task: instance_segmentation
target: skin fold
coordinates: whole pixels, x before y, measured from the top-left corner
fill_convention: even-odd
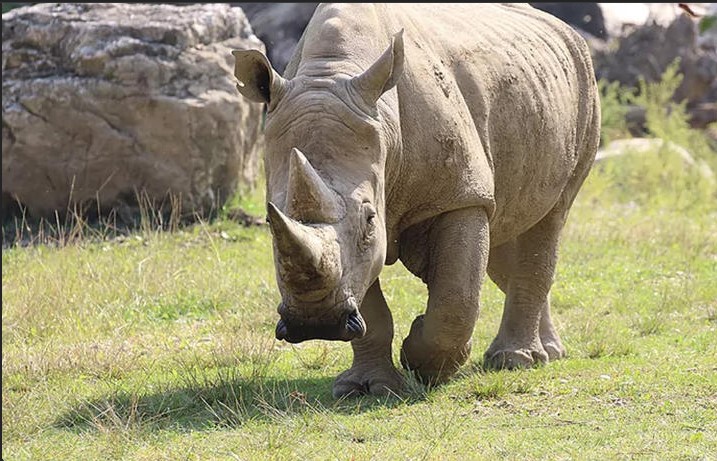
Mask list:
[[[273,236],[277,283],[282,296],[276,337],[292,342],[314,339],[350,340],[355,354],[351,368],[338,376],[333,389],[335,396],[400,392],[404,381],[392,361],[393,320],[379,285],[382,266],[400,261],[427,284],[429,295],[425,313],[415,319],[401,349],[401,364],[426,383],[439,384],[449,379],[470,356],[472,332],[479,313],[480,288],[486,272],[507,296],[499,332],[485,353],[485,364],[498,368],[524,367],[561,358],[566,352],[550,319],[550,290],[555,272],[559,236],[574,199],[593,162],[599,141],[600,116],[598,94],[589,52],[584,40],[567,25],[543,12],[521,4],[326,4],[319,5],[282,77],[259,50],[234,50],[237,88],[249,100],[267,105],[266,142],[267,209]]]

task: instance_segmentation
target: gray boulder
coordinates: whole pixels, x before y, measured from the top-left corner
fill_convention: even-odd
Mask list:
[[[538,3],[530,3],[531,6],[549,13],[557,17],[580,31],[586,32],[592,36],[605,41],[609,37],[605,28],[604,18],[601,7],[599,3],[585,2],[540,2]]]
[[[620,139],[612,141],[597,151],[595,162],[597,164],[626,155],[674,155],[680,160],[684,169],[695,173],[710,184],[715,184],[715,174],[707,163],[700,159],[695,159],[693,155],[683,147],[672,142],[657,138],[630,138],[628,139]]]
[[[610,81],[618,81],[625,86],[636,86],[639,79],[643,78],[648,81],[659,81],[663,72],[676,59],[680,58],[680,71],[685,77],[676,95],[677,100],[699,101],[707,95],[717,76],[717,57],[713,50],[707,50],[698,46],[698,36],[697,23],[687,15],[680,15],[668,27],[655,23],[638,28],[621,39],[616,48],[603,53],[598,53],[594,56],[597,78],[604,78]]]
[[[683,80],[672,98],[676,101],[686,101],[691,125],[696,128],[705,128],[711,123],[717,121],[717,53],[698,31],[698,22],[686,14],[681,14],[667,26],[654,22],[635,29],[624,36],[613,46],[598,49],[593,47],[593,59],[597,78],[618,82],[625,87],[637,87],[639,79],[643,79],[647,82],[657,82],[670,64],[679,58],[679,73],[683,75]],[[644,113],[637,111],[632,117],[632,124],[641,125],[644,121]]]
[[[253,184],[257,170],[262,108],[245,102],[236,91],[231,50],[237,48],[264,49],[241,9],[219,4],[178,6],[139,4],[52,4],[19,8],[2,15],[2,178],[3,216],[9,203],[20,202],[33,215],[46,216],[71,204],[83,204],[106,209],[134,203],[138,192],[156,204],[167,204],[170,197],[179,197],[182,211],[203,214],[222,203],[240,184]]]

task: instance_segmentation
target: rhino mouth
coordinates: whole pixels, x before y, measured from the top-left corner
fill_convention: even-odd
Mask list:
[[[305,320],[282,315],[276,326],[275,335],[277,340],[284,340],[290,343],[299,343],[307,340],[316,339],[344,341],[349,341],[363,337],[366,333],[366,324],[357,308],[354,306],[345,312],[336,319],[328,321],[321,321],[321,319],[314,321]],[[280,313],[288,310],[283,303],[279,308]]]

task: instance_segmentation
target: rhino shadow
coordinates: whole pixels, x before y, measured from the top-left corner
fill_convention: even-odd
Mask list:
[[[284,421],[288,417],[309,413],[360,414],[378,408],[391,408],[420,401],[426,397],[426,388],[411,389],[408,395],[380,397],[366,396],[337,400],[332,397],[331,388],[334,376],[288,379],[260,377],[245,379],[238,378],[209,383],[197,383],[175,388],[165,389],[143,395],[120,390],[95,400],[81,402],[58,417],[53,424],[54,427],[79,433],[95,431],[140,429],[153,431],[166,430],[202,430],[219,427],[234,428],[251,421]]]

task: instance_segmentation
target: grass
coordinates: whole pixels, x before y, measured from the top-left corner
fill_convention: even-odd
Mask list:
[[[575,204],[564,233],[553,299],[554,320],[570,355],[565,359],[532,370],[484,372],[481,357],[497,330],[502,309],[502,295],[490,281],[485,284],[481,316],[475,328],[473,357],[450,384],[428,390],[412,380],[410,393],[401,397],[335,400],[330,396],[333,377],[351,364],[349,344],[317,341],[292,346],[272,339],[278,300],[267,226],[242,227],[224,214],[220,219],[162,233],[147,225],[128,235],[95,234],[47,244],[11,247],[2,251],[2,456],[4,460],[91,460],[416,459],[444,460],[461,459],[654,459],[717,460],[717,187],[678,162],[667,148],[653,155],[605,160],[594,168]],[[424,310],[427,295],[421,282],[398,264],[385,268],[381,281],[396,323],[395,356],[413,318]],[[252,195],[239,196],[231,205],[262,213],[261,187]],[[663,124],[670,139],[686,135],[683,124]],[[696,150],[708,163],[713,152]]]

